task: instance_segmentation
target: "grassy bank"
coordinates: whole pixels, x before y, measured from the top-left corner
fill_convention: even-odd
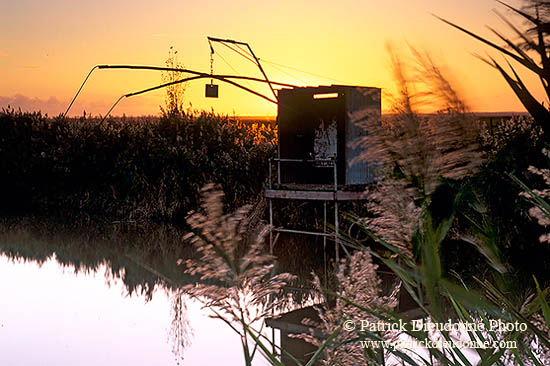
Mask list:
[[[225,194],[225,206],[229,209],[248,203],[260,194],[267,172],[267,161],[275,152],[276,141],[274,128],[269,125],[240,122],[230,118],[205,112],[193,114],[168,115],[156,120],[111,119],[104,122],[93,118],[49,118],[38,113],[23,113],[4,109],[0,114],[0,169],[2,176],[0,187],[0,209],[5,213],[17,213],[61,211],[66,212],[77,211],[92,215],[102,215],[113,219],[128,220],[151,219],[180,221],[188,211],[196,207],[200,189],[206,182],[213,182],[221,186]]]

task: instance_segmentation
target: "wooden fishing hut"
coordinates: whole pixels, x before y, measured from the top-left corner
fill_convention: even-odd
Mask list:
[[[381,88],[333,85],[314,87],[299,87],[278,90],[278,113],[277,120],[279,135],[277,158],[270,160],[269,167],[269,187],[264,194],[269,201],[269,220],[273,228],[269,238],[271,251],[279,233],[284,232],[299,234],[323,236],[324,246],[328,237],[334,237],[336,255],[338,259],[339,247],[337,233],[340,226],[338,202],[368,199],[364,187],[376,181],[376,165],[361,159],[366,149],[365,139],[368,139],[369,125],[380,124],[381,110]],[[273,200],[323,201],[325,223],[322,230],[300,230],[285,228],[285,222],[274,222]],[[334,233],[327,233],[327,203],[333,207]]]

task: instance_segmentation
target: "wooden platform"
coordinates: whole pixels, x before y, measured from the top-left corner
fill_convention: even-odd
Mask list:
[[[336,201],[342,201],[365,200],[369,199],[369,193],[364,191],[345,191],[339,190],[335,192],[333,191],[323,191],[301,190],[275,189],[267,189],[265,192],[265,198],[280,199],[307,200]]]

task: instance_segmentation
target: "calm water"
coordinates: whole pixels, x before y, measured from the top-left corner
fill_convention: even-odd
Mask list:
[[[110,226],[100,230],[83,225],[73,228],[64,224],[23,220],[2,224],[0,239],[0,365],[244,365],[239,337],[221,320],[210,318],[211,313],[197,302],[182,297],[183,309],[178,306],[173,285],[166,284],[166,279],[178,284],[191,281],[176,264],[179,248],[171,249],[168,243],[180,237],[178,232],[171,229],[128,230]],[[259,354],[255,359],[257,365],[267,365]],[[143,250],[147,244],[150,250]]]

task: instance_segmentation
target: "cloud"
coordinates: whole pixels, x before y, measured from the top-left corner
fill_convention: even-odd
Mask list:
[[[47,99],[28,97],[21,94],[17,94],[12,97],[0,96],[0,108],[6,108],[9,106],[16,110],[20,109],[24,112],[35,112],[39,111],[50,116],[55,116],[65,112],[69,104],[70,100],[60,100],[52,96]],[[133,99],[123,100],[112,113],[115,115],[120,115],[124,114],[131,115],[147,115],[159,113],[159,100],[152,97],[142,97]],[[78,99],[72,107],[69,116],[81,116],[85,110],[86,114],[101,115],[105,114],[109,109],[114,101],[108,101],[98,100],[94,101]]]
[[[0,57],[6,57],[9,55],[6,53],[0,52]]]
[[[67,103],[59,100],[54,97],[50,97],[49,99],[45,100],[37,98],[30,98],[26,96],[19,94],[14,95],[16,96],[10,97],[0,96],[0,107],[5,108],[9,106],[15,109],[20,109],[23,111],[40,111],[45,114],[54,115],[60,114],[65,110]]]

